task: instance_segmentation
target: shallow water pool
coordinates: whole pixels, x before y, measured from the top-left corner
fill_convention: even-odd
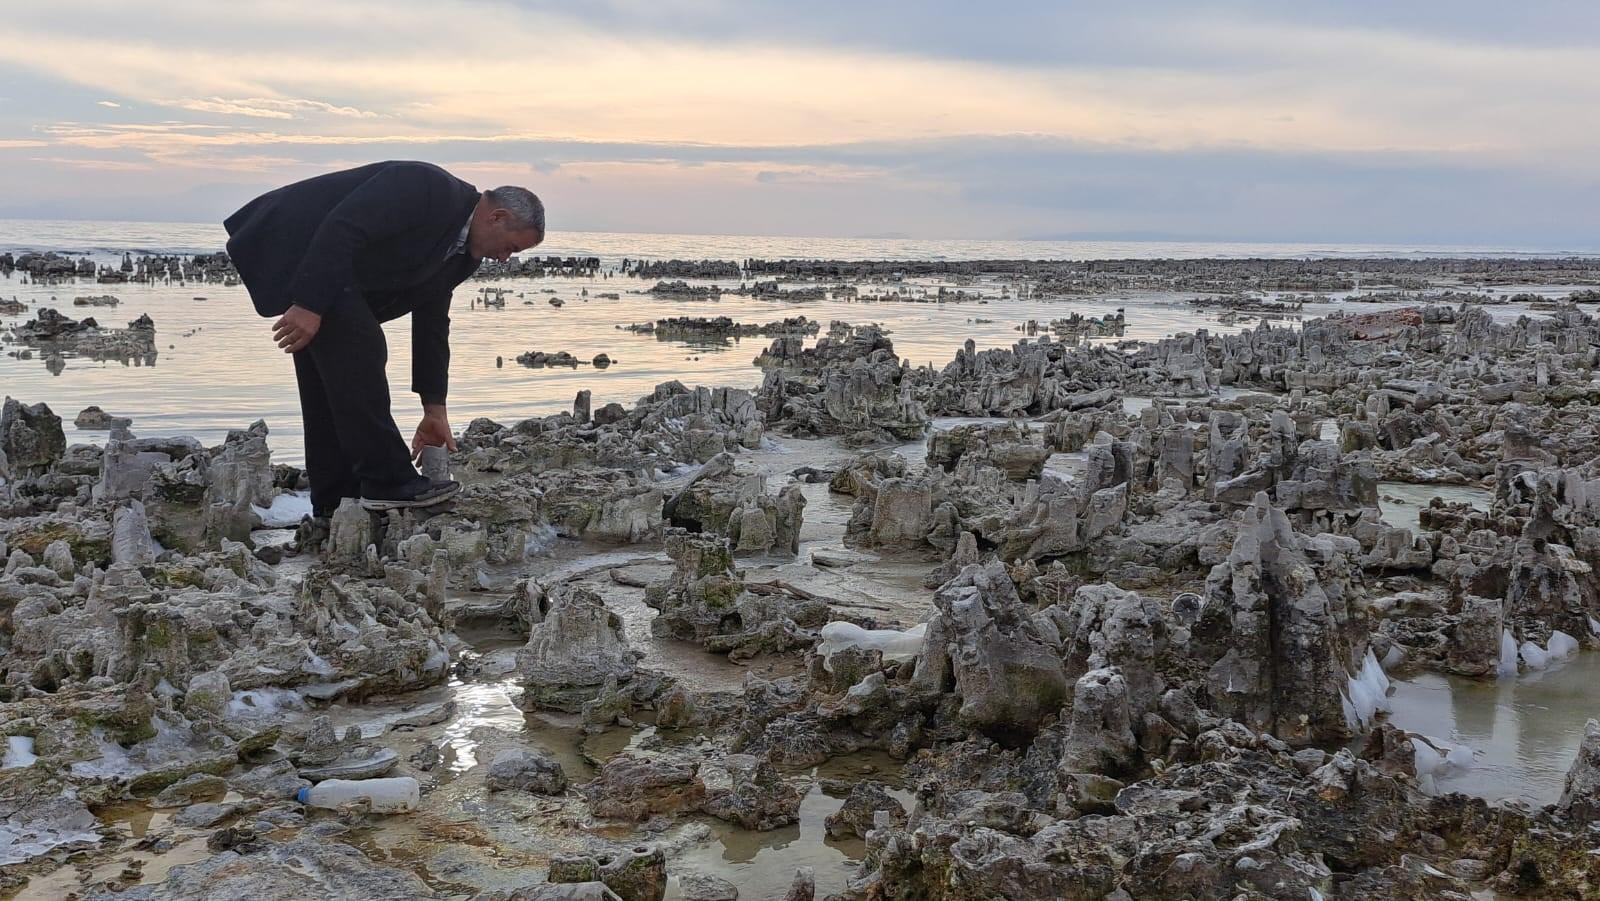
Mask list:
[[[1554,803],[1560,796],[1567,771],[1575,758],[1587,718],[1600,717],[1592,689],[1600,678],[1600,653],[1587,652],[1518,677],[1489,680],[1429,674],[1393,683],[1391,722],[1398,727],[1450,743],[1468,745],[1475,759],[1470,767],[1443,772],[1434,778],[1439,791],[1455,791],[1492,800],[1515,798],[1539,805]]]

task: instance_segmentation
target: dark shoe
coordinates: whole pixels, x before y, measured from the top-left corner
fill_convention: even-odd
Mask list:
[[[455,481],[439,481],[430,483],[420,479],[416,482],[400,486],[392,495],[385,491],[379,496],[363,496],[360,503],[364,509],[378,512],[391,510],[428,508],[444,503],[458,493],[462,485]]]

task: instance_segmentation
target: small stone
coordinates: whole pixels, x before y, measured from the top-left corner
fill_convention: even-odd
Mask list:
[[[797,868],[794,879],[788,891],[784,897],[784,901],[813,901],[815,894],[815,883],[814,870],[811,866]]]
[[[192,805],[179,812],[174,818],[174,822],[178,825],[193,828],[209,828],[235,815],[240,809],[239,804],[206,802]]]
[[[686,901],[735,901],[739,896],[738,888],[726,880],[709,874],[699,873],[687,873],[678,877],[680,897]]]
[[[1471,881],[1482,881],[1489,875],[1491,867],[1487,861],[1471,858],[1460,858],[1452,861],[1444,868],[1453,875]]]
[[[192,717],[203,713],[219,718],[224,715],[232,698],[232,689],[228,677],[220,671],[209,671],[196,674],[190,678],[183,702],[184,710]]]
[[[428,741],[407,760],[416,769],[422,772],[430,772],[442,762],[442,753],[440,748],[434,741]]]
[[[213,774],[197,773],[184,778],[163,790],[149,803],[156,808],[180,807],[193,804],[199,799],[219,797],[227,792],[227,782],[222,778]]]
[[[489,791],[520,791],[551,795],[563,793],[568,785],[568,780],[560,765],[553,758],[541,751],[532,751],[525,749],[510,749],[499,752],[491,763],[487,779]]]

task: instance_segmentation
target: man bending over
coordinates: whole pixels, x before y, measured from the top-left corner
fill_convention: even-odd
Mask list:
[[[481,191],[432,164],[393,160],[324,175],[285,186],[254,199],[226,220],[227,248],[260,316],[278,317],[271,328],[277,345],[293,357],[304,424],[306,459],[314,518],[325,522],[344,497],[357,498],[369,510],[429,507],[445,502],[461,487],[455,482],[430,482],[412,465],[426,444],[456,449],[447,416],[449,306],[453,289],[474,272],[484,257],[502,260],[539,244],[545,236],[544,206],[534,194],[518,186]],[[391,415],[385,335],[379,323],[412,314],[413,391],[420,396],[423,415],[408,449]]]

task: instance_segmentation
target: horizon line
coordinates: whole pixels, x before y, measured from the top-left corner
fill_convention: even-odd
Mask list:
[[[916,236],[901,234],[832,235],[765,233],[644,231],[631,229],[569,229],[565,234],[582,235],[625,235],[731,239],[750,238],[776,238],[790,240],[1072,244],[1102,243],[1113,244],[1198,244],[1327,247],[1372,247],[1393,250],[1410,246],[1406,253],[1422,253],[1435,250],[1484,256],[1499,254],[1514,256],[1592,256],[1600,253],[1600,248],[1586,249],[1423,242],[1415,240],[1396,241],[1307,239],[1269,239],[1257,238],[1098,234],[1012,237]],[[0,215],[0,222],[28,222],[211,226],[221,229],[221,219],[143,219]]]

